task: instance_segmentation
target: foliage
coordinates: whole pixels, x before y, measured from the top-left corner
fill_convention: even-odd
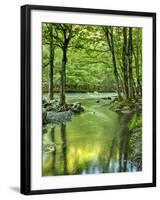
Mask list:
[[[108,92],[117,92],[119,97],[135,98],[137,95],[141,95],[142,73],[142,28],[114,27],[86,25],[53,24],[49,23],[42,23],[42,33],[43,55],[42,61],[43,69],[42,67],[43,75],[43,91],[48,92],[49,84],[51,80],[51,76],[49,79],[49,70],[51,57],[52,53],[54,55],[53,62],[53,92],[59,92],[64,80],[65,92],[87,92],[91,91]],[[66,56],[65,65],[63,68],[63,82],[61,78],[63,62],[64,50],[66,51]],[[49,34],[52,26],[52,39]],[[50,50],[51,40],[53,47],[53,51]]]
[[[136,114],[134,114],[128,126],[130,131],[136,129],[137,128],[141,128],[142,126],[142,116],[141,115],[137,116],[137,112]]]
[[[132,163],[132,164],[138,168],[138,170],[142,170],[142,114],[136,115],[135,113],[132,118],[128,126],[130,131],[130,152]]]

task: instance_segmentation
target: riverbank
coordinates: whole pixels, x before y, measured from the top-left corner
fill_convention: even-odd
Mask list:
[[[142,113],[135,113],[132,117],[128,126],[130,134],[130,145],[131,159],[134,166],[136,166],[139,171],[143,170],[142,169]]]
[[[123,114],[136,113],[141,113],[142,111],[142,99],[141,97],[137,97],[137,98],[130,99],[126,99],[120,98],[122,99],[115,98],[112,102],[111,100],[109,108],[116,112],[123,113]]]
[[[134,167],[135,166],[140,172],[142,169],[142,98],[140,97],[136,97],[138,98],[130,99],[120,99],[116,98],[112,101],[110,103],[109,108],[116,112],[127,115],[128,114],[132,114],[132,117],[128,125],[130,139],[129,141],[131,161]]]
[[[129,115],[131,114],[132,116],[128,124],[129,136],[129,143],[130,149],[129,147],[130,155],[130,161],[134,167],[135,166],[140,172],[142,169],[142,99],[141,97],[137,97],[133,99],[126,99],[120,98],[122,99],[116,98],[110,102],[109,106],[109,110],[110,109],[120,114]]]

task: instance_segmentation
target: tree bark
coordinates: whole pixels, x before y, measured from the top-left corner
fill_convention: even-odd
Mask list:
[[[119,76],[117,68],[115,53],[114,46],[113,30],[112,26],[110,29],[110,33],[108,27],[106,27],[105,32],[108,44],[109,47],[112,55],[112,61],[114,70],[114,74],[116,85],[118,96],[119,97],[121,97],[121,93],[119,81]]]
[[[142,89],[140,80],[139,75],[139,32],[137,32],[136,45],[136,52],[134,57],[135,57],[136,72],[137,87],[137,93],[138,95],[142,95]]]
[[[128,45],[128,86],[129,98],[133,98],[135,95],[133,82],[134,82],[133,78],[132,69],[132,48],[133,50],[132,43],[132,29],[130,26],[129,30]]]
[[[66,78],[66,70],[67,56],[67,47],[64,46],[63,51],[62,66],[61,71],[61,75],[60,90],[60,106],[65,106],[65,92]]]
[[[125,27],[123,27],[123,77],[125,90],[125,94],[128,99],[129,96],[128,81],[128,70],[127,55],[127,28]]]
[[[117,68],[116,60],[114,46],[113,31],[112,29],[111,35],[111,39],[112,51],[111,49],[112,53],[112,59],[114,70],[114,74],[116,82],[118,96],[121,97],[121,95],[119,83],[119,76]]]
[[[49,100],[52,100],[53,98],[53,69],[54,65],[53,67],[54,53],[53,43],[52,30],[52,26],[50,26],[49,29],[50,43],[49,47],[50,53],[49,61],[48,74],[48,96]]]

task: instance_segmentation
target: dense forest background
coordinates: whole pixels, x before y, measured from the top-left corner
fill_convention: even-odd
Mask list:
[[[50,100],[54,98],[54,92],[60,92],[60,104],[65,105],[65,92],[88,92],[92,91],[103,92],[116,92],[119,98],[131,99],[142,95],[142,28],[124,27],[97,26],[85,25],[57,24],[47,23],[42,23],[42,27],[43,63],[42,71],[43,77],[43,92],[47,92]]]

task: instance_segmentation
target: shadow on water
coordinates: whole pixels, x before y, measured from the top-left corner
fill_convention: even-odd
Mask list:
[[[78,174],[90,174],[103,173],[126,172],[139,171],[136,167],[132,165],[130,153],[130,139],[131,135],[128,128],[128,124],[133,115],[129,114],[118,114],[109,110],[105,107],[101,105],[97,106],[94,101],[84,99],[83,105],[88,106],[89,110],[80,115],[74,116],[71,122],[67,122],[66,124],[53,125],[47,129],[47,133],[43,133],[43,142],[45,146],[50,144],[55,147],[50,151],[43,151],[43,176],[69,175]],[[95,114],[91,114],[90,110],[93,110],[94,108]]]
[[[126,125],[123,129],[122,133],[121,134],[119,149],[119,172],[124,172],[129,171],[131,170],[126,168],[128,168],[128,157],[129,147],[130,133],[127,126]],[[121,123],[122,124],[126,123],[128,124],[132,116],[130,115],[126,115],[128,116],[124,118],[124,117],[120,119]],[[126,118],[128,119],[125,119]]]
[[[57,138],[55,128],[55,126],[53,126],[51,127],[49,132],[48,132],[50,135],[49,139],[52,143],[54,147],[54,148],[52,151],[46,152],[47,156],[46,155],[47,159],[45,161],[47,166],[48,164],[48,160],[50,161],[51,159],[51,162],[49,162],[49,174],[52,175],[63,174],[67,174],[67,146],[66,129],[66,125],[62,123],[60,126],[60,138]],[[45,175],[46,172],[43,171],[43,175]],[[59,166],[60,164],[60,168]],[[44,163],[43,164],[44,166]],[[51,172],[53,173],[50,173]]]
[[[53,176],[56,171],[55,165],[56,161],[56,147],[55,149],[52,153],[52,168]],[[51,140],[54,144],[55,140],[55,127],[52,127],[50,132],[51,136]]]
[[[61,134],[62,146],[62,150],[64,165],[64,170],[63,174],[67,174],[67,144],[66,129],[66,125],[62,123],[60,126],[61,126]]]

